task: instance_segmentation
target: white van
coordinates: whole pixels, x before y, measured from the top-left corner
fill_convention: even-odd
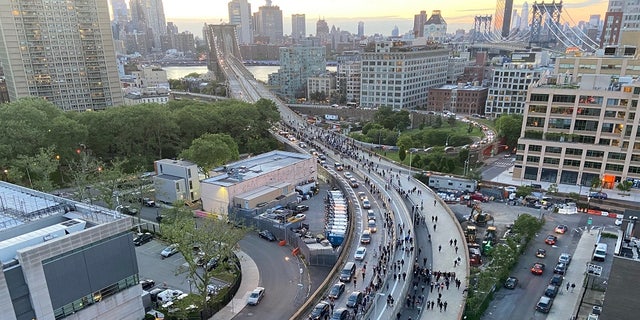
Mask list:
[[[593,255],[593,260],[598,261],[605,261],[606,256],[607,252],[607,244],[602,243],[598,243],[596,246],[596,248]]]

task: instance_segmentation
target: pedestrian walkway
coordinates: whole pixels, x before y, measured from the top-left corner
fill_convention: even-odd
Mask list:
[[[235,251],[236,254],[240,261],[242,276],[242,280],[238,290],[231,301],[226,306],[211,317],[210,320],[227,320],[231,319],[241,311],[245,307],[248,296],[259,284],[259,278],[260,276],[258,267],[252,258],[242,251]]]
[[[591,260],[593,249],[597,239],[597,231],[586,232],[585,230],[582,234],[573,256],[569,267],[566,272],[563,284],[558,294],[554,300],[553,305],[548,317],[555,319],[571,319],[575,315],[580,303],[584,288],[583,283],[585,278],[586,266]]]

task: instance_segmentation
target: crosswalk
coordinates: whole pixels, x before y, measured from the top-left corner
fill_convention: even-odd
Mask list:
[[[503,158],[496,160],[493,164],[494,166],[501,167],[510,167],[514,165],[514,161],[512,159],[514,158]]]

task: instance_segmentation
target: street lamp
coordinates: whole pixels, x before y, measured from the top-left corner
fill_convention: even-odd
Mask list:
[[[453,134],[449,134],[446,139],[445,146],[446,147],[448,147],[448,142],[450,137],[454,135]]]

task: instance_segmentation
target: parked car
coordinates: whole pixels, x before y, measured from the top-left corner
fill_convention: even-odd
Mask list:
[[[147,291],[155,286],[155,281],[151,279],[143,279],[145,280],[140,280],[139,282],[141,285],[143,290]]]
[[[545,240],[545,243],[549,245],[555,245],[557,241],[557,237],[553,235],[548,235]]]
[[[366,254],[366,250],[367,251],[365,247],[358,247],[354,255],[354,259],[359,261],[363,260]]]
[[[178,244],[172,244],[170,245],[161,251],[161,256],[165,258],[169,257],[177,253],[178,253]]]
[[[536,305],[536,310],[541,312],[544,313],[549,313],[553,303],[553,298],[550,298],[546,296],[542,296],[539,301]]]
[[[556,274],[564,275],[566,272],[567,266],[565,263],[559,262],[555,265],[554,272]]]
[[[614,222],[615,225],[618,226],[622,225],[623,221],[623,219],[621,218],[617,218]]]
[[[207,272],[208,272],[216,268],[217,268],[218,264],[219,257],[215,256],[217,257],[213,257],[206,263],[205,268]]]
[[[568,227],[565,225],[557,225],[555,229],[555,233],[562,234],[566,233],[567,230],[568,232]]]
[[[555,298],[559,290],[559,287],[554,285],[550,285],[552,284],[548,285],[544,292],[544,295],[551,298]]]
[[[338,282],[333,285],[328,296],[329,298],[338,299],[344,291],[345,289],[345,284],[342,282]]]
[[[559,287],[562,285],[564,278],[564,276],[562,275],[554,274],[551,279],[550,282],[551,285],[555,285]]]
[[[123,206],[121,209],[121,213],[129,215],[134,216],[138,214],[138,209],[130,207],[131,206]]]
[[[572,258],[570,254],[566,253],[562,253],[560,256],[558,261],[564,263],[568,266],[570,263]]]
[[[539,258],[545,258],[546,256],[546,250],[544,249],[538,248],[540,249],[537,249],[535,256]]]
[[[608,199],[608,197],[607,193],[601,192],[590,192],[589,195],[589,197],[596,199],[600,199],[604,200]]]
[[[309,210],[309,206],[305,205],[298,205],[293,209],[294,213],[298,214]]]
[[[248,305],[257,305],[263,299],[265,292],[265,288],[261,287],[256,287],[249,296],[247,302]]]
[[[545,265],[544,264],[540,262],[535,262],[537,263],[534,263],[530,270],[531,270],[531,273],[535,275],[542,275],[544,271],[545,267]]]
[[[325,301],[321,301],[315,306],[310,315],[311,319],[316,320],[324,319],[325,316],[329,315],[330,309],[330,305],[329,303]]]
[[[519,281],[518,280],[516,277],[510,276],[512,277],[507,278],[507,279],[504,284],[504,287],[508,289],[515,289]]]
[[[266,240],[270,241],[274,241],[278,240],[276,238],[270,231],[266,230],[263,230],[259,232],[259,237],[260,237]]]
[[[144,206],[149,207],[156,207],[156,205],[155,201],[149,198],[142,198],[141,201]]]
[[[346,306],[350,308],[354,308],[358,306],[362,301],[363,297],[363,293],[360,291],[353,291],[349,296],[347,300]]]
[[[139,233],[133,240],[133,242],[135,246],[139,246],[148,242],[152,240],[153,239],[153,235],[152,234],[147,232],[148,233]]]

